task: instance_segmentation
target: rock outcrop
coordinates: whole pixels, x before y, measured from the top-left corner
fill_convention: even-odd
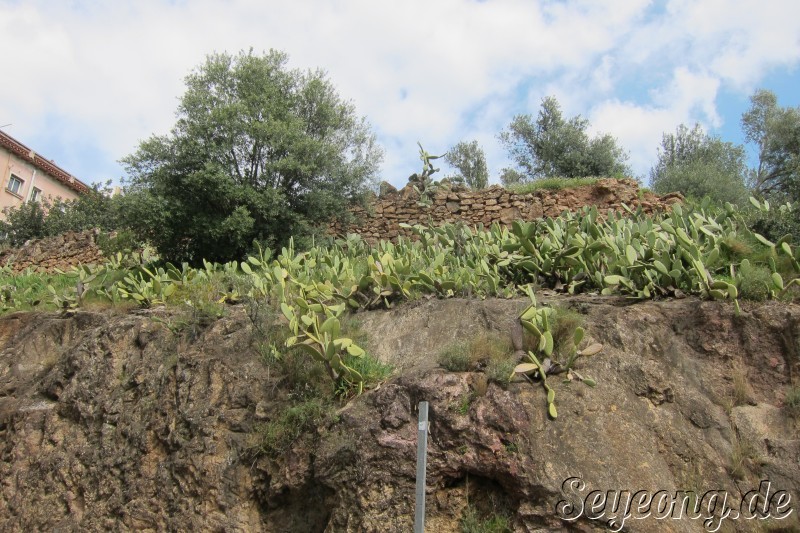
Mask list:
[[[766,479],[791,495],[795,515],[773,525],[795,528],[800,494],[800,437],[784,396],[800,370],[800,305],[774,303],[746,306],[739,317],[729,305],[692,299],[632,304],[620,298],[581,296],[557,301],[585,315],[588,340],[603,343],[603,352],[580,363],[580,370],[598,381],[596,388],[554,381],[559,419],[547,419],[543,389],[521,380],[503,388],[480,372],[450,373],[436,366],[437,352],[449,343],[487,331],[507,332],[526,302],[522,300],[432,300],[356,315],[363,330],[369,332],[368,349],[396,366],[398,375],[340,408],[336,420],[313,430],[275,458],[251,453],[260,422],[278,419],[288,406],[277,375],[259,357],[251,322],[241,305],[205,328],[164,309],[128,314],[80,312],[67,319],[54,314],[20,313],[0,318],[0,531],[67,530],[162,530],[312,532],[408,532],[412,527],[417,426],[415,407],[421,399],[430,402],[427,521],[428,531],[460,531],[459,521],[468,505],[482,511],[508,514],[514,531],[601,530],[604,523],[582,517],[567,523],[556,512],[565,479],[579,477],[590,491],[725,490],[734,499]],[[626,531],[702,531],[700,520],[654,520],[627,520]],[[759,521],[725,521],[728,530],[749,531]]]

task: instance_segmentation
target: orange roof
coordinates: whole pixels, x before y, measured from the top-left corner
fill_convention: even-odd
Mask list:
[[[80,194],[88,192],[91,189],[87,185],[64,170],[51,161],[49,161],[37,154],[32,150],[0,130],[0,145],[24,160],[32,164],[69,188]]]

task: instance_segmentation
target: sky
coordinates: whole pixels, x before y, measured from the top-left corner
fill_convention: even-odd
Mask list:
[[[135,150],[142,140],[171,131],[186,76],[212,53],[278,49],[290,55],[290,68],[324,69],[342,98],[352,101],[359,115],[366,117],[385,152],[380,178],[400,187],[420,168],[417,140],[432,154],[444,153],[459,141],[477,140],[486,153],[491,182],[498,182],[501,169],[511,164],[496,136],[519,114],[537,115],[543,97],[556,96],[567,118],[579,114],[589,120],[591,133],[611,133],[629,154],[633,176],[646,179],[664,132],[695,123],[726,141],[744,143],[739,120],[756,88],[773,90],[781,106],[800,106],[800,4],[797,0],[549,1],[523,0],[331,0],[327,1],[213,0],[0,0],[0,128],[85,182],[123,181],[125,173],[118,161]],[[445,164],[435,179],[449,173]]]

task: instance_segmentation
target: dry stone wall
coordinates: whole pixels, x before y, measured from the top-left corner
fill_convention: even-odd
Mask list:
[[[419,193],[408,185],[399,191],[382,186],[382,194],[364,206],[352,207],[351,212],[357,222],[347,225],[337,223],[329,226],[329,232],[338,235],[357,233],[370,243],[380,239],[394,239],[401,235],[411,237],[412,233],[408,230],[400,227],[401,223],[412,224],[426,224],[430,222],[436,225],[461,221],[471,226],[481,224],[487,227],[496,222],[506,226],[518,218],[529,221],[544,217],[554,217],[568,210],[574,211],[586,206],[597,206],[601,212],[606,213],[610,210],[620,210],[623,203],[633,208],[640,207],[647,213],[665,209],[675,202],[682,201],[682,195],[675,193],[660,197],[648,191],[641,190],[635,180],[600,179],[593,184],[566,189],[554,190],[543,189],[524,194],[516,194],[497,185],[477,191],[457,187],[439,190],[432,198],[431,206],[420,205]]]
[[[89,230],[82,232],[67,232],[61,235],[39,239],[32,239],[19,248],[12,248],[0,252],[0,266],[7,265],[17,274],[31,267],[37,271],[53,273],[57,268],[64,270],[80,264],[100,264],[104,262],[104,255],[96,243],[97,230]]]

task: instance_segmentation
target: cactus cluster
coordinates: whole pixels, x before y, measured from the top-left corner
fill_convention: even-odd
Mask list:
[[[536,346],[534,350],[528,350],[525,356],[528,361],[518,364],[511,375],[521,374],[532,380],[540,381],[546,392],[548,415],[553,419],[557,418],[557,410],[555,404],[555,391],[548,383],[546,376],[560,374],[566,372],[566,380],[571,381],[576,379],[592,387],[597,383],[591,378],[582,376],[573,366],[578,357],[595,355],[601,351],[603,346],[596,342],[581,350],[578,349],[584,338],[585,332],[581,327],[576,328],[573,334],[572,344],[569,354],[563,362],[555,359],[556,348],[553,333],[554,308],[538,306],[533,290],[528,286],[527,291],[531,303],[520,315],[519,320],[523,327],[535,340]]]
[[[512,297],[526,294],[532,284],[571,294],[590,291],[644,299],[691,293],[702,298],[730,300],[738,307],[739,287],[751,268],[768,269],[768,295],[777,299],[800,282],[800,251],[787,236],[774,243],[750,231],[733,205],[720,210],[707,205],[674,207],[669,213],[650,216],[630,209],[601,215],[595,207],[532,222],[516,221],[509,227],[498,226],[469,228],[463,224],[434,227],[402,225],[417,238],[368,244],[356,235],[298,253],[291,243],[274,256],[270,250],[263,250],[241,263],[213,264],[205,262],[203,267],[143,264],[133,265],[120,254],[101,267],[78,267],[67,273],[75,279],[74,290],[51,290],[52,301],[65,310],[75,308],[86,293],[115,302],[126,299],[144,307],[181,300],[191,285],[205,283],[214,276],[243,280],[243,291],[230,290],[219,296],[219,302],[234,303],[243,299],[266,301],[283,312],[294,345],[326,364],[331,377],[359,391],[363,383],[356,371],[347,367],[344,359],[364,351],[341,336],[336,324],[345,311],[392,307],[395,303],[429,295],[439,297]],[[576,351],[552,367],[552,338],[547,327],[551,310],[533,306],[522,319],[526,329],[536,335],[541,347],[531,355],[525,375],[545,377],[560,369],[569,377],[590,383],[571,367],[578,357],[589,355],[593,348],[577,349],[582,333],[576,332]],[[758,243],[763,261],[730,260],[725,243],[744,238]],[[778,262],[795,272],[785,280],[778,268]],[[13,305],[18,294],[9,292],[4,305]],[[756,202],[762,210],[770,207]]]

